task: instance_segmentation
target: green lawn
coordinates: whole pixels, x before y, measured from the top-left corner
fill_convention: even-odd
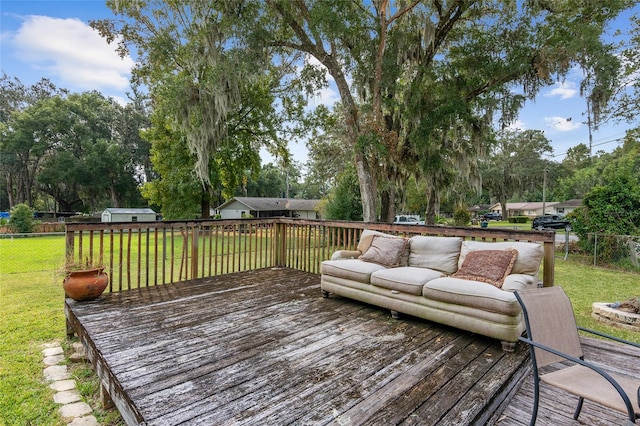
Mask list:
[[[64,236],[53,237],[18,239],[0,239],[0,344],[0,425],[58,425],[63,424],[57,413],[57,405],[53,403],[53,393],[42,378],[42,344],[54,341],[65,342],[65,330],[61,266],[64,259]],[[640,343],[640,333],[611,328],[593,320],[590,315],[592,302],[612,302],[638,295],[640,274],[594,267],[570,259],[566,261],[557,255],[556,264],[555,284],[563,287],[573,302],[578,323]],[[95,408],[91,395],[97,390],[97,385],[90,382],[79,386],[88,390],[81,392]],[[102,423],[114,424],[117,420],[109,420],[109,413],[100,416]],[[78,369],[75,377],[90,376],[86,371]]]

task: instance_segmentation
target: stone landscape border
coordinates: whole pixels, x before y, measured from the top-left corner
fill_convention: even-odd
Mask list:
[[[49,387],[55,391],[54,398],[54,402],[60,405],[60,414],[66,423],[73,426],[99,426],[97,419],[93,414],[93,410],[90,405],[83,401],[77,389],[75,380],[73,379],[65,362],[66,361],[64,350],[59,342],[44,344],[43,355],[43,361],[45,366],[43,373],[46,381],[50,382]],[[81,360],[86,358],[82,344],[78,342],[72,344],[74,352],[71,358]]]
[[[592,317],[599,321],[612,326],[632,331],[640,332],[640,314],[638,314],[627,312],[611,307],[609,303],[598,302],[592,304]]]

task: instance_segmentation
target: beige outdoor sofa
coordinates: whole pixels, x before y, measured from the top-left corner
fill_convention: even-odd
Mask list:
[[[539,243],[519,242],[494,242],[464,241],[460,237],[414,236],[408,239],[389,235],[377,231],[363,230],[356,251],[336,251],[331,259],[322,263],[321,289],[324,297],[334,294],[389,309],[394,318],[403,313],[501,340],[503,350],[511,352],[525,328],[520,307],[512,291],[539,286],[538,273],[543,256],[543,248]]]

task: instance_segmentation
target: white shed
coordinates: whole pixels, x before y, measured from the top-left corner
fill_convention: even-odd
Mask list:
[[[149,208],[107,208],[102,212],[101,219],[102,222],[149,222],[156,221],[156,212]]]

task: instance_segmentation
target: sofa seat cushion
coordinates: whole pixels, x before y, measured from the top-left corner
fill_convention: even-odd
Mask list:
[[[380,287],[418,296],[422,294],[424,284],[431,280],[445,276],[441,272],[425,268],[409,267],[402,267],[376,271],[371,276],[371,284]]]
[[[427,268],[441,271],[447,274],[453,274],[458,268],[458,263],[462,239],[458,237],[415,236],[410,239],[410,250],[408,262],[408,266]]]
[[[423,296],[433,300],[475,308],[508,315],[520,315],[521,309],[513,292],[502,290],[490,284],[481,282],[449,277],[445,277],[432,280],[426,283],[423,288]]]
[[[366,262],[356,259],[346,259],[342,260],[333,260],[323,261],[321,265],[321,273],[332,276],[348,279],[367,284],[369,284],[371,275],[374,272],[386,269],[385,267],[371,262]]]

